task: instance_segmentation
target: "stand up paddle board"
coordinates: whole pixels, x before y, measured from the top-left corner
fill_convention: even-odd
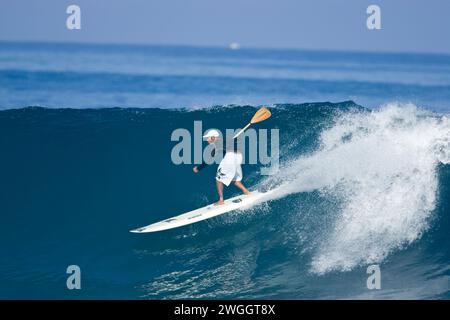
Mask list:
[[[136,229],[130,230],[133,233],[146,233],[167,230],[191,224],[217,216],[238,209],[245,209],[251,206],[266,196],[270,192],[264,192],[254,191],[248,195],[241,195],[233,197],[224,201],[224,204],[215,206],[217,205],[212,204],[180,215]]]

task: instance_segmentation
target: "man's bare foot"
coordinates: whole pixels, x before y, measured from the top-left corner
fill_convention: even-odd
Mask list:
[[[218,199],[220,200],[215,203],[214,202],[214,206],[223,205],[224,204],[224,200],[222,199]]]
[[[243,185],[241,181],[234,181],[235,186],[239,188],[243,193],[243,194],[248,195],[250,194],[249,190]]]

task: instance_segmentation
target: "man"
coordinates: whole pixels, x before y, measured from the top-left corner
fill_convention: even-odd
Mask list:
[[[207,139],[208,144],[214,144],[214,147],[211,152],[211,157],[214,157],[218,152],[222,152],[225,155],[219,165],[216,176],[216,184],[219,200],[214,205],[221,205],[224,203],[223,190],[223,185],[229,186],[231,182],[245,194],[250,194],[250,193],[241,182],[243,176],[241,167],[242,161],[242,154],[237,149],[237,140],[233,139],[232,145],[227,145],[225,141],[220,141],[220,135],[218,131],[213,129],[207,131],[203,138]],[[207,162],[203,161],[200,165],[193,168],[194,173],[197,173],[207,166]]]

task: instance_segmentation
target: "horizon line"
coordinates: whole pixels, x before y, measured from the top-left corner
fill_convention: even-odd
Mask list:
[[[408,55],[434,55],[450,57],[450,52],[420,51],[375,50],[353,49],[346,50],[342,49],[324,48],[289,47],[248,46],[245,46],[238,42],[240,49],[233,49],[228,46],[232,43],[225,45],[208,45],[176,43],[156,43],[134,42],[105,42],[61,40],[16,40],[0,39],[0,43],[19,44],[44,44],[67,45],[80,45],[103,46],[125,46],[148,47],[177,47],[205,49],[226,49],[232,51],[250,50],[283,51],[296,51],[323,52],[346,53],[377,54]]]

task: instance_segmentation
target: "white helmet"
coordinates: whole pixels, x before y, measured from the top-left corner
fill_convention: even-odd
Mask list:
[[[203,134],[203,138],[207,138],[214,137],[216,138],[220,136],[220,134],[218,130],[214,129],[212,129],[208,130],[205,134],[204,136]]]

